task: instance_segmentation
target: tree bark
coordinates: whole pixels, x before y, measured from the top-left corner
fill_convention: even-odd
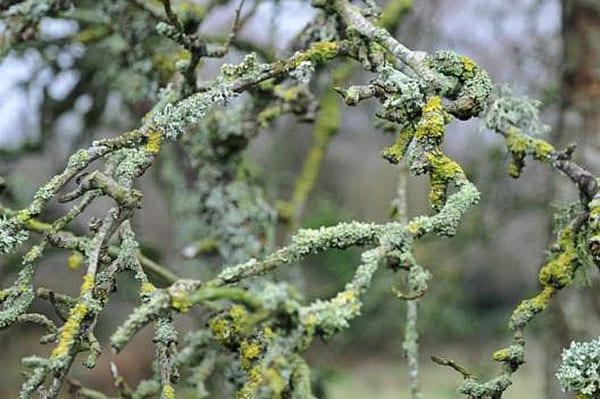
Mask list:
[[[561,138],[569,141],[574,139],[579,142],[583,159],[592,170],[597,170],[600,165],[599,153],[600,147],[600,0],[562,0],[563,12],[563,64],[561,88]]]

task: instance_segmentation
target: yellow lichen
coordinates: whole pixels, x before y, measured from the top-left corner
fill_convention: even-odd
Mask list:
[[[434,97],[430,97],[426,104],[423,107],[422,111],[424,114],[427,113],[441,112],[443,110],[441,97],[439,96],[432,96]]]
[[[53,350],[50,357],[54,359],[62,358],[68,354],[72,347],[76,339],[83,320],[87,314],[88,310],[87,306],[82,303],[77,303],[70,311],[68,319],[62,327],[57,346]]]
[[[94,276],[91,274],[87,274],[83,277],[83,280],[82,284],[80,288],[80,294],[83,295],[89,293],[93,290],[94,286]]]
[[[544,141],[545,140],[534,139],[534,157],[539,160],[545,160],[552,155],[555,149],[552,145]]]
[[[507,148],[511,153],[516,154],[525,154],[529,146],[528,145],[527,136],[523,135],[517,128],[512,128],[507,131],[505,139]]]
[[[513,323],[518,327],[527,322],[536,314],[544,310],[547,306],[551,297],[560,289],[572,283],[576,268],[577,256],[574,232],[569,228],[565,228],[559,232],[556,244],[558,245],[559,252],[554,254],[550,260],[540,269],[539,276],[539,281],[543,288],[541,292],[533,298],[523,301],[515,310],[512,317]]]
[[[260,126],[264,128],[268,126],[269,123],[279,117],[283,111],[283,107],[279,104],[267,107],[258,113],[257,120]]]
[[[52,226],[46,223],[45,223],[33,218],[27,218],[24,222],[29,230],[32,230],[37,232],[41,232],[48,231],[51,227]]]
[[[16,212],[15,216],[16,220],[17,220],[22,223],[28,222],[31,218],[31,216],[29,212],[25,209],[23,209]]]
[[[511,359],[511,353],[509,348],[505,348],[497,351],[493,353],[492,357],[494,361],[503,362]]]
[[[588,219],[588,223],[590,230],[590,235],[587,240],[588,246],[589,251],[597,262],[600,257],[600,200],[596,199],[591,201],[588,205],[589,213]]]
[[[105,25],[96,25],[89,28],[84,29],[75,35],[73,38],[74,41],[79,42],[83,44],[89,44],[100,40],[108,36],[111,32],[110,28]]]
[[[469,57],[465,56],[461,56],[460,59],[463,65],[463,71],[464,69],[463,78],[466,80],[472,78],[477,67],[477,64]]]
[[[151,283],[146,281],[147,282],[143,282],[140,287],[140,293],[144,295],[150,294],[156,291],[156,287]]]
[[[407,231],[412,235],[416,235],[420,232],[421,228],[420,224],[416,221],[413,220],[407,224]]]
[[[316,325],[317,321],[317,318],[312,312],[305,317],[304,323],[307,327],[311,327]]]
[[[243,369],[248,370],[252,367],[253,362],[259,357],[262,351],[262,346],[255,342],[244,340],[240,346],[240,361]]]
[[[513,162],[511,162],[508,167],[508,175],[514,178],[518,178],[520,176],[521,172],[521,170],[517,164]]]
[[[337,299],[341,301],[343,303],[348,303],[352,302],[356,300],[356,294],[352,291],[342,291],[337,295]]]
[[[167,384],[162,387],[161,398],[162,399],[175,399],[175,391],[172,385],[171,384]]]
[[[528,299],[522,301],[513,312],[511,319],[511,323],[512,329],[522,328],[526,324],[532,319],[534,315],[544,311],[548,304],[550,299],[556,292],[556,288],[552,286],[545,286],[542,291],[532,298]]]
[[[326,61],[336,56],[338,51],[338,44],[333,41],[325,41],[321,42],[314,42],[307,53],[308,57],[311,61],[318,63]]]
[[[247,319],[248,313],[244,307],[240,305],[234,305],[230,308],[229,313],[229,315],[235,324],[239,325],[245,323]]]
[[[217,341],[224,345],[238,347],[240,338],[246,334],[248,327],[248,312],[240,305],[233,305],[227,313],[216,316],[209,321],[209,326],[213,335]]]
[[[282,376],[276,368],[270,367],[265,372],[265,377],[267,384],[271,389],[275,397],[280,397],[280,396],[286,388],[287,384],[286,380]]]
[[[263,329],[263,335],[266,340],[271,340],[273,337],[274,339],[275,334],[271,328],[272,327],[266,326]]]
[[[543,140],[532,137],[522,133],[519,129],[512,127],[506,133],[505,140],[508,151],[513,155],[513,163],[509,167],[509,173],[511,177],[519,177],[523,164],[523,160],[526,155],[532,155],[536,160],[547,162],[551,160],[555,149],[552,145]]]
[[[185,293],[180,291],[171,292],[171,307],[181,313],[187,313],[192,305],[191,301]]]
[[[446,156],[438,149],[427,154],[426,157],[431,169],[430,176],[431,177],[429,199],[434,209],[440,209],[445,203],[447,189],[449,182],[456,180],[460,176],[465,175],[460,165]]]
[[[148,153],[153,154],[157,154],[160,150],[163,140],[163,136],[161,132],[156,130],[151,130],[148,134],[145,148]]]
[[[561,231],[558,238],[558,244],[561,252],[557,255],[555,255],[540,269],[539,276],[540,283],[544,286],[552,286],[556,288],[562,288],[572,282],[575,271],[575,263],[578,258],[572,230],[567,228]]]
[[[415,130],[411,125],[401,131],[398,136],[394,144],[386,148],[382,153],[383,158],[387,160],[391,163],[396,164],[403,158],[407,148],[415,134]]]
[[[445,126],[449,118],[449,116],[444,110],[441,97],[437,96],[434,96],[429,98],[429,99],[423,107],[421,117],[416,127],[414,136],[417,140],[422,141],[433,140],[436,145],[440,143],[445,131]]]
[[[301,96],[300,86],[285,87],[281,85],[278,85],[274,87],[273,91],[276,96],[287,102],[291,102],[296,100]]]
[[[322,63],[328,60],[333,58],[337,55],[338,51],[338,44],[333,41],[322,41],[313,43],[309,49],[302,53],[299,53],[299,56],[293,58],[293,62],[291,66],[296,67],[301,63],[305,61],[311,61],[315,63]]]
[[[83,263],[84,258],[82,254],[81,253],[76,251],[72,251],[68,257],[67,260],[67,264],[68,268],[72,270],[76,270],[80,268]]]
[[[209,321],[209,326],[211,331],[216,340],[221,343],[226,344],[229,340],[232,334],[231,324],[226,320],[222,318],[215,318]]]
[[[152,60],[153,65],[158,72],[160,73],[160,77],[164,80],[170,79],[177,70],[177,61],[189,61],[191,57],[190,52],[186,50],[181,49],[175,52],[160,52],[153,55]]]
[[[247,382],[236,394],[236,399],[256,399],[256,391],[262,382],[263,378],[261,368],[257,366],[249,370],[247,374]]]
[[[460,165],[446,156],[440,151],[436,150],[427,154],[427,159],[432,170],[437,177],[445,181],[451,180],[464,173]]]

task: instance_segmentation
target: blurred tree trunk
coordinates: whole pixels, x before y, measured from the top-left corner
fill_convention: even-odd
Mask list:
[[[578,141],[584,163],[588,165],[592,171],[597,172],[600,162],[599,156],[600,144],[600,0],[562,0],[563,12],[563,64],[561,88],[561,117],[559,134],[561,141]]]
[[[562,0],[562,33],[563,47],[560,89],[561,93],[560,115],[554,141],[563,146],[575,140],[579,145],[578,158],[596,174],[600,165],[600,0]],[[548,323],[550,328],[546,329],[545,356],[545,398],[554,399],[566,397],[559,389],[554,375],[561,351],[571,339],[598,334],[599,283],[596,277],[590,289],[572,289],[560,296],[560,306],[554,306],[551,310]],[[552,189],[555,198],[564,198],[564,196]],[[553,183],[552,187],[560,187]]]

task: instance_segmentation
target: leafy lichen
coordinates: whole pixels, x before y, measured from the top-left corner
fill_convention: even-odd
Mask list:
[[[27,231],[23,228],[22,223],[15,218],[9,218],[3,215],[0,219],[0,254],[5,254],[13,252],[16,248],[28,239],[29,235]]]
[[[556,374],[560,384],[564,391],[569,392],[573,392],[579,395],[583,398],[596,398],[600,393],[600,337],[591,341],[585,342],[571,342],[569,348],[564,349],[562,355],[562,361]]]

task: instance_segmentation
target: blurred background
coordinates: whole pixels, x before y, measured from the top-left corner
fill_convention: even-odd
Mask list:
[[[454,371],[434,365],[429,359],[431,355],[447,355],[483,374],[496,371],[491,353],[508,342],[507,320],[514,306],[537,289],[537,272],[551,236],[553,209],[576,198],[564,178],[532,163],[518,181],[506,174],[507,158],[500,138],[482,128],[478,121],[453,122],[447,135],[446,151],[461,163],[482,194],[482,202],[468,214],[458,235],[450,240],[430,239],[417,243],[417,259],[434,274],[427,295],[419,302],[423,398],[454,398],[461,377]],[[600,172],[600,8],[599,0],[416,0],[395,35],[411,48],[425,50],[452,49],[469,56],[486,69],[497,84],[510,86],[513,92],[541,100],[542,119],[553,129],[546,139],[563,146],[575,140],[581,145],[577,155],[596,175]],[[3,200],[15,205],[27,203],[35,188],[63,166],[67,155],[96,138],[110,136],[133,126],[140,113],[124,94],[101,86],[102,97],[87,94],[89,78],[85,50],[74,46],[53,51],[33,48],[18,54],[9,54],[0,62],[0,172],[10,187]],[[361,315],[346,332],[327,342],[316,342],[308,355],[310,365],[322,372],[325,390],[331,398],[408,398],[407,373],[402,348],[406,304],[389,292],[397,277],[387,271],[378,274]],[[314,227],[349,220],[388,221],[397,183],[397,170],[380,157],[380,151],[394,139],[373,127],[377,103],[366,102],[355,108],[342,107],[342,128],[330,144],[317,184],[305,210],[301,226]],[[506,398],[563,398],[552,378],[560,351],[573,339],[595,338],[600,332],[600,285],[592,272],[564,294],[529,330],[527,361]],[[311,126],[286,116],[251,142],[248,161],[271,201],[288,197],[311,143]],[[146,201],[136,221],[146,252],[183,275],[194,275],[194,263],[183,260],[173,238],[172,219],[156,168],[141,179]],[[280,56],[315,13],[306,1],[261,1],[254,16],[239,35],[276,48]],[[359,251],[325,254],[298,266],[307,298],[327,297],[341,289],[353,274]],[[21,381],[19,358],[25,355],[46,353],[49,349],[38,344],[39,330],[27,325],[0,332],[0,355],[4,372],[0,374],[0,397],[15,397]],[[115,359],[123,375],[133,382],[150,375],[150,331],[144,331]],[[57,252],[46,258],[36,278],[45,285],[64,292],[75,292],[81,274],[65,267],[65,254]],[[99,337],[105,340],[135,304],[135,292],[122,289],[101,318]],[[427,203],[427,179],[408,179],[408,216],[430,212]],[[108,366],[111,357],[104,353],[96,370],[90,374],[76,368],[75,375],[94,388],[111,384]],[[207,31],[227,32],[236,4],[222,5],[203,26]],[[76,22],[47,19],[42,21],[42,34],[59,38],[79,29]],[[0,280],[3,286],[13,281],[19,259],[1,259]],[[200,74],[210,78],[221,61],[207,61]],[[355,73],[345,85],[366,80]],[[225,61],[239,61],[241,54],[234,51]],[[178,320],[185,329],[186,319]]]

